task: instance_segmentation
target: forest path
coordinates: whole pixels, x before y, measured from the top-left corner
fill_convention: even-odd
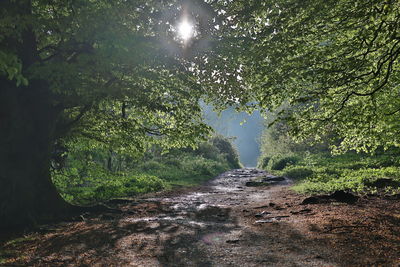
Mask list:
[[[204,186],[172,192],[158,193],[127,202],[113,203],[124,212],[120,214],[87,214],[82,217],[83,221],[43,226],[40,233],[32,234],[31,241],[25,241],[17,246],[22,253],[13,266],[219,266],[367,266],[371,263],[383,266],[393,266],[399,258],[398,225],[396,221],[388,222],[392,232],[381,233],[381,238],[392,238],[383,243],[374,237],[375,243],[380,242],[378,250],[368,239],[371,229],[382,227],[382,223],[375,225],[364,214],[367,209],[371,213],[371,206],[339,204],[299,205],[303,198],[289,190],[287,179],[269,186],[247,187],[246,183],[266,175],[264,171],[247,168],[227,172],[214,179]],[[376,209],[381,211],[382,207],[377,204]],[[379,204],[388,206],[392,202]],[[399,206],[389,206],[398,210]]]

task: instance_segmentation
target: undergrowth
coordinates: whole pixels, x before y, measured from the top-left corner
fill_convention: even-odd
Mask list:
[[[229,140],[223,137],[217,136],[212,138],[207,142],[202,143],[195,149],[188,148],[171,150],[167,153],[162,153],[159,147],[153,147],[142,156],[135,159],[131,157],[116,154],[107,150],[96,149],[88,150],[86,146],[74,147],[69,154],[64,168],[54,171],[52,177],[54,183],[65,200],[73,204],[84,205],[107,201],[112,198],[131,197],[146,193],[171,189],[177,187],[199,185],[227,170],[240,167],[237,152],[232,146]]]
[[[286,164],[284,168],[277,170],[273,168],[272,161],[279,162],[288,162],[287,157],[277,157],[274,159],[269,159],[266,169],[273,173],[286,176],[294,180],[295,184],[292,188],[297,192],[305,194],[330,193],[339,190],[343,190],[361,193],[379,193],[390,194],[399,193],[400,177],[400,158],[395,154],[370,155],[351,153],[335,156],[325,153],[311,154],[306,153],[295,156],[299,161]],[[383,186],[376,182],[383,179],[387,182]]]

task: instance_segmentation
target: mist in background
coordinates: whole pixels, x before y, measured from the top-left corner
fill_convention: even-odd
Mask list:
[[[234,108],[230,108],[224,111],[219,115],[215,112],[213,110],[212,106],[203,105],[205,121],[218,133],[224,136],[233,138],[233,142],[238,150],[241,163],[246,167],[255,167],[257,164],[257,160],[260,155],[260,143],[259,141],[262,133],[264,120],[258,111],[256,111],[250,115],[244,112],[236,112]]]

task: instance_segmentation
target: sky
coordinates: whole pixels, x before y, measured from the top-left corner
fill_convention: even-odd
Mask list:
[[[208,124],[213,127],[216,132],[227,137],[235,137],[233,142],[237,149],[238,150],[241,163],[246,167],[255,167],[257,164],[257,160],[260,154],[260,139],[263,128],[263,119],[259,112],[257,111],[250,115],[244,112],[237,113],[233,108],[223,111],[219,117],[217,113],[213,112],[211,106],[203,106],[205,119]]]

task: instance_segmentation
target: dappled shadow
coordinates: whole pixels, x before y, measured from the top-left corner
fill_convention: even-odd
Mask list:
[[[336,251],[341,266],[398,266],[400,263],[400,220],[394,216],[386,215],[376,215],[372,209],[368,217],[361,220],[357,220],[361,216],[353,215],[353,220],[343,219],[331,219],[316,231],[317,239],[326,243],[331,249]]]
[[[282,187],[248,187],[242,186],[257,172],[252,171],[233,171],[212,181],[209,186],[204,187],[195,192],[189,191],[177,194],[167,193],[126,203],[118,207],[123,213],[84,214],[83,221],[43,226],[41,233],[28,235],[31,240],[4,246],[3,250],[19,250],[22,257],[13,256],[14,260],[7,262],[7,266],[70,266],[223,266],[369,266],[374,265],[391,266],[398,258],[400,249],[399,234],[400,214],[381,211],[387,209],[398,211],[400,205],[393,201],[357,202],[357,205],[337,204],[300,205],[302,198]]]
[[[381,239],[381,233],[372,233],[369,237],[363,236],[351,227],[344,227],[334,228],[336,224],[344,226],[344,222],[333,221],[331,225],[315,226],[313,230],[316,234],[312,237],[306,235],[293,227],[291,223],[283,221],[274,223],[258,224],[245,227],[238,222],[236,215],[231,213],[230,209],[211,207],[209,217],[204,212],[199,215],[194,213],[182,218],[178,215],[173,218],[168,216],[140,217],[125,217],[107,221],[97,221],[76,223],[67,225],[60,231],[56,230],[45,235],[41,241],[23,248],[32,250],[30,260],[19,261],[20,266],[205,266],[341,266],[367,266],[378,261],[373,260],[378,248],[366,240]],[[398,240],[387,240],[388,244]],[[364,262],[359,261],[365,255]],[[325,233],[331,228],[331,233]],[[339,231],[346,231],[345,235]],[[344,245],[349,247],[343,249]],[[379,263],[384,265],[385,261]]]
[[[204,229],[194,230],[191,234],[187,233],[180,234],[164,242],[162,254],[158,258],[162,266],[251,266],[339,266],[332,257],[332,251],[321,243],[320,240],[309,239],[286,223],[276,223],[252,228],[238,229],[238,227],[211,227]]]
[[[228,232],[237,226],[230,216],[230,209],[206,205],[182,215],[180,209],[174,213],[168,206],[157,203],[157,210],[153,208],[146,210],[147,214],[139,216],[118,216],[104,220],[93,219],[85,222],[71,223],[64,225],[60,229],[56,226],[43,236],[41,242],[37,242],[27,249],[31,250],[32,254],[28,261],[23,261],[26,266],[122,266],[126,265],[141,266],[156,266],[172,260],[175,266],[188,266],[183,264],[190,258],[193,266],[211,266],[202,248],[187,250],[196,240],[213,231]],[[161,247],[167,245],[168,249],[168,256],[160,255]],[[154,202],[148,202],[144,206],[154,206]],[[183,258],[187,251],[191,253]],[[166,210],[170,211],[167,213],[159,213]],[[144,210],[139,205],[138,210]]]
[[[161,253],[158,257],[159,262],[164,266],[215,266],[213,258],[207,249],[207,246],[212,246],[224,240],[226,234],[234,230],[239,228],[235,219],[230,216],[230,209],[211,206],[209,206],[188,216],[193,219],[192,223],[181,227],[176,235],[172,235],[163,242],[161,249]]]

